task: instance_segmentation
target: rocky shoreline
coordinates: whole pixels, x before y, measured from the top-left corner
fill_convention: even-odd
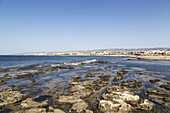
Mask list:
[[[130,71],[125,69],[119,69],[114,75],[103,72],[97,71],[99,72],[85,72],[85,75],[74,75],[69,82],[69,87],[64,90],[63,93],[61,89],[52,88],[54,89],[48,91],[42,96],[38,96],[34,97],[30,94],[24,93],[24,90],[31,89],[36,89],[37,87],[35,86],[15,88],[15,86],[11,84],[10,88],[0,89],[0,104],[1,112],[22,113],[69,113],[67,112],[74,113],[137,113],[135,112],[144,113],[154,113],[157,111],[166,113],[170,108],[170,96],[169,92],[170,88],[170,82],[163,82],[159,79],[147,79],[147,77],[144,77],[148,83],[157,86],[157,90],[148,88],[144,86],[143,78],[139,80],[134,74],[133,78],[125,79],[130,73]],[[62,67],[56,66],[58,67],[50,67],[49,69],[39,70],[35,72],[22,75],[11,76],[7,74],[0,78],[1,85],[7,84],[8,80],[21,80],[28,79],[31,83],[35,83],[39,80],[32,79],[33,77],[40,76],[44,74],[49,72],[53,72],[61,70],[73,70],[77,67],[70,66]],[[94,61],[89,64],[94,66],[102,64],[106,64],[109,62],[101,61]],[[99,66],[105,70],[112,70],[115,66]],[[142,76],[142,71],[138,71],[135,73]],[[87,65],[84,63],[77,66],[82,66]]]

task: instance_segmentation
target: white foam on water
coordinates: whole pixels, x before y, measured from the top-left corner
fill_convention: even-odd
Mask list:
[[[82,63],[86,63],[85,64],[97,61],[98,60],[94,59],[92,60],[88,60],[75,62],[71,62],[63,63],[66,65],[78,65]]]

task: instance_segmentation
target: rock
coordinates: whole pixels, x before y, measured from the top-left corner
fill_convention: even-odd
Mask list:
[[[59,66],[55,67],[51,67],[50,70],[45,70],[48,71],[57,71],[63,69],[74,69],[76,68],[69,66],[71,67],[64,67]]]
[[[32,82],[36,82],[36,80],[32,79],[29,80]]]
[[[17,91],[13,91],[12,89],[6,89],[0,92],[0,100],[2,100],[1,105],[6,105],[18,102],[19,101],[26,99],[29,95],[25,94],[23,94]]]
[[[46,113],[46,109],[44,108],[32,108],[30,109],[26,110],[22,113]],[[22,112],[17,112],[20,113]]]
[[[102,73],[87,73],[85,77],[87,78],[88,77],[95,77],[96,75],[100,75]]]
[[[150,100],[151,100],[156,103],[158,103],[162,105],[169,106],[170,104],[170,96],[169,92],[164,91],[152,90],[148,90],[147,93],[148,96]]]
[[[48,100],[46,100],[40,103],[32,100],[31,98],[27,98],[27,99],[21,102],[22,109],[23,108],[29,108],[40,107],[44,108],[42,107],[47,107],[49,103],[48,104]]]
[[[127,111],[129,111],[133,108],[132,107],[130,104],[124,103],[123,103],[119,109],[119,111],[121,111],[123,113]]]
[[[89,63],[92,63],[90,64],[97,63],[107,63],[109,62],[101,61],[94,61]]]
[[[150,103],[148,99],[144,99],[144,102],[140,104],[141,109],[145,110],[149,110],[153,109],[153,105]]]
[[[149,80],[149,82],[151,82],[152,84],[156,84],[161,81],[159,80],[161,79],[155,79],[153,80]]]
[[[158,87],[162,88],[167,89],[165,90],[170,91],[170,83],[165,83],[167,84],[164,84]]]
[[[7,81],[11,79],[12,77],[7,74],[6,74],[2,77],[0,77],[0,85],[8,84],[4,81]]]
[[[89,106],[88,105],[85,101],[83,101],[73,104],[72,108],[70,109],[73,110],[79,113],[85,110],[87,110],[85,109]]]
[[[10,69],[0,69],[0,72],[5,72],[10,71]]]
[[[45,72],[39,71],[38,72],[30,73],[29,73],[22,75],[17,75],[12,78],[16,79],[20,79],[29,78],[42,74],[46,73]]]
[[[85,110],[85,113],[93,113],[93,111],[89,110]]]
[[[87,63],[79,63],[81,64],[77,64],[80,65],[85,65]]]
[[[80,96],[72,95],[74,96],[59,96],[59,97],[58,101],[60,102],[64,102],[73,103],[84,101],[81,99],[80,100]]]
[[[129,72],[125,70],[119,70],[121,71],[117,72],[117,76],[114,78],[113,82],[118,82],[122,80],[123,80],[123,76]]]
[[[152,90],[148,90],[147,93],[149,97],[153,96],[166,97],[170,97],[169,93],[165,91]]]
[[[92,111],[87,109],[88,108],[88,104],[85,101],[85,99],[89,98],[92,93],[93,93],[95,84],[94,85],[94,81],[85,81],[83,82],[71,82],[70,85],[71,88],[68,91],[68,95],[64,96],[65,95],[59,96],[59,98],[57,102],[56,101],[57,106],[60,106],[60,108],[65,109],[67,112],[67,110],[71,112],[73,111],[74,112],[83,112],[92,113]],[[64,108],[63,106],[64,104]]]
[[[143,86],[141,84],[142,82],[136,80],[132,81],[134,80],[129,80],[127,81],[123,81],[121,84],[121,86],[124,86],[128,88],[141,88]]]
[[[141,100],[138,95],[134,95],[134,93],[129,91],[127,88],[118,86],[112,86],[107,89],[107,93],[102,95],[103,98],[104,99],[99,101],[99,105],[98,107],[101,112],[106,112],[110,113],[117,112],[122,113],[131,111],[140,109],[145,110],[151,110],[153,109],[153,105],[151,103],[150,104],[148,100],[140,101]]]
[[[65,112],[59,109],[55,109],[50,106],[48,109],[50,111],[47,113],[65,113]]]
[[[80,76],[78,77],[72,78],[73,80],[73,82],[80,82],[81,77]]]
[[[113,68],[112,67],[112,66],[106,66],[105,69]]]

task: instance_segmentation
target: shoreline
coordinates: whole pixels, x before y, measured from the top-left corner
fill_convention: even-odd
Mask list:
[[[107,55],[110,56],[121,57],[134,58],[140,59],[153,60],[161,60],[170,61],[170,56],[160,56],[162,55],[156,56],[144,56],[130,55]]]
[[[131,55],[40,55],[36,54],[38,55],[0,55],[1,56],[113,56],[118,57],[133,58],[141,59],[150,60],[159,60],[170,61],[170,56],[161,56],[163,55],[155,56],[151,56],[147,55],[145,56]]]

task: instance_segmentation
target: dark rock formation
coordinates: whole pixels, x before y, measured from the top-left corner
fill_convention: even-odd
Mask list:
[[[141,88],[143,86],[141,84],[142,82],[135,80],[129,80],[127,81],[123,81],[121,84],[121,86],[124,86],[128,88]]]

